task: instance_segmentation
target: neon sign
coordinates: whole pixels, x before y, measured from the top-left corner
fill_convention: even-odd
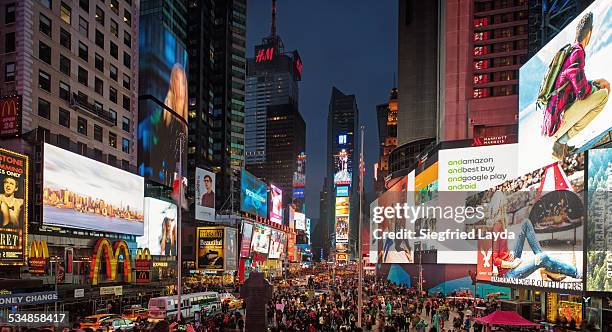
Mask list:
[[[273,59],[274,49],[274,48],[269,47],[271,48],[261,49],[257,52],[256,59],[255,58],[257,64],[258,63],[264,61],[270,61]]]
[[[302,63],[300,59],[298,58],[296,61],[296,69],[297,69],[300,76],[301,76],[302,72]]]

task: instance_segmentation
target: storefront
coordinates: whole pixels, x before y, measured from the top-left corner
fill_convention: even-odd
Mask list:
[[[552,293],[546,293],[545,298],[545,320],[546,322],[555,326],[571,330],[580,330],[583,324],[582,305],[582,299],[580,295]]]

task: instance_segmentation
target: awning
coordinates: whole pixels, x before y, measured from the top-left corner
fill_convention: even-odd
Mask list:
[[[498,310],[484,317],[473,318],[474,320],[485,324],[498,325],[521,326],[539,327],[542,324],[532,322],[524,318],[514,311],[504,311]]]

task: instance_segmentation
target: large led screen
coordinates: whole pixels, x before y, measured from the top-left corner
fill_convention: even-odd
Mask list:
[[[597,0],[582,12],[524,65],[520,68],[519,83],[519,174],[524,174],[564,158],[610,140],[610,136],[606,136],[612,126],[612,106],[608,98],[610,91],[609,83],[612,79],[612,67],[609,60],[612,56],[612,40],[609,35],[612,28],[611,10],[612,2],[608,0]]]
[[[188,103],[187,86],[187,55],[184,44],[169,30],[164,25],[159,23],[158,15],[141,15],[139,26],[139,95],[138,108],[139,112],[138,135],[138,165],[139,173],[146,178],[167,186],[171,186],[178,169],[180,145],[182,139],[184,144],[182,154],[184,174],[187,155],[186,142],[187,128],[186,124]]]
[[[271,198],[270,200],[271,204],[270,213],[270,220],[277,224],[283,224],[282,201],[282,190],[274,185],[270,185],[270,194]]]
[[[195,219],[203,221],[215,221],[215,173],[200,168],[196,168],[195,177]]]
[[[28,157],[11,151],[0,148],[0,181],[2,185],[0,196],[0,265],[19,265],[23,264],[26,256],[28,220]]]
[[[196,265],[198,269],[216,271],[220,271],[224,270],[224,260],[225,256],[224,247],[224,242],[225,236],[224,227],[197,227],[197,250]],[[235,258],[233,260],[235,263]]]
[[[149,248],[151,255],[171,256],[175,256],[177,248],[177,206],[173,203],[155,198],[145,197],[145,213],[144,232],[142,236],[137,237],[137,244],[139,248]]]
[[[588,152],[588,212],[587,235],[586,245],[587,251],[587,291],[612,292],[612,149],[593,149]]]
[[[268,254],[271,234],[271,228],[263,225],[256,224],[253,229],[253,232],[251,244],[251,251],[252,251],[264,254]]]
[[[281,231],[273,230],[271,232],[269,252],[268,258],[272,259],[276,259],[280,258],[284,250],[285,240],[285,233]]]
[[[341,149],[335,157],[335,168],[334,181],[336,185],[350,185],[352,180],[351,157],[350,153],[345,149]]]
[[[548,165],[476,195],[473,199],[477,205],[486,207],[483,220],[476,224],[478,234],[477,265],[477,279],[489,282],[569,290],[583,290],[583,228],[585,220],[584,195],[584,165],[585,155],[581,153],[573,156],[567,162]]]
[[[43,190],[43,223],[49,225],[122,234],[143,235],[144,223],[144,178],[51,145],[45,143],[44,148]]]
[[[225,270],[228,271],[237,270],[237,257],[238,252],[237,241],[237,231],[235,228],[225,227],[225,247],[224,245],[225,252],[224,254],[225,258]]]
[[[244,212],[261,217],[267,218],[267,188],[266,184],[247,171],[243,169],[241,179],[241,210]]]
[[[251,243],[253,231],[253,224],[249,223],[243,221],[242,228],[241,243],[240,256],[243,257],[248,257],[250,256],[251,248]]]
[[[306,218],[304,213],[296,212],[294,214],[295,225],[295,229],[298,230],[306,230]]]

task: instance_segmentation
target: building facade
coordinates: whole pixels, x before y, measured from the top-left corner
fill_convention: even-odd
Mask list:
[[[379,161],[375,164],[374,175],[374,190],[379,194],[383,192],[385,188],[384,181],[389,172],[389,155],[397,146],[397,128],[398,106],[398,91],[395,87],[391,89],[389,100],[386,104],[381,104],[376,106],[379,141]]]

